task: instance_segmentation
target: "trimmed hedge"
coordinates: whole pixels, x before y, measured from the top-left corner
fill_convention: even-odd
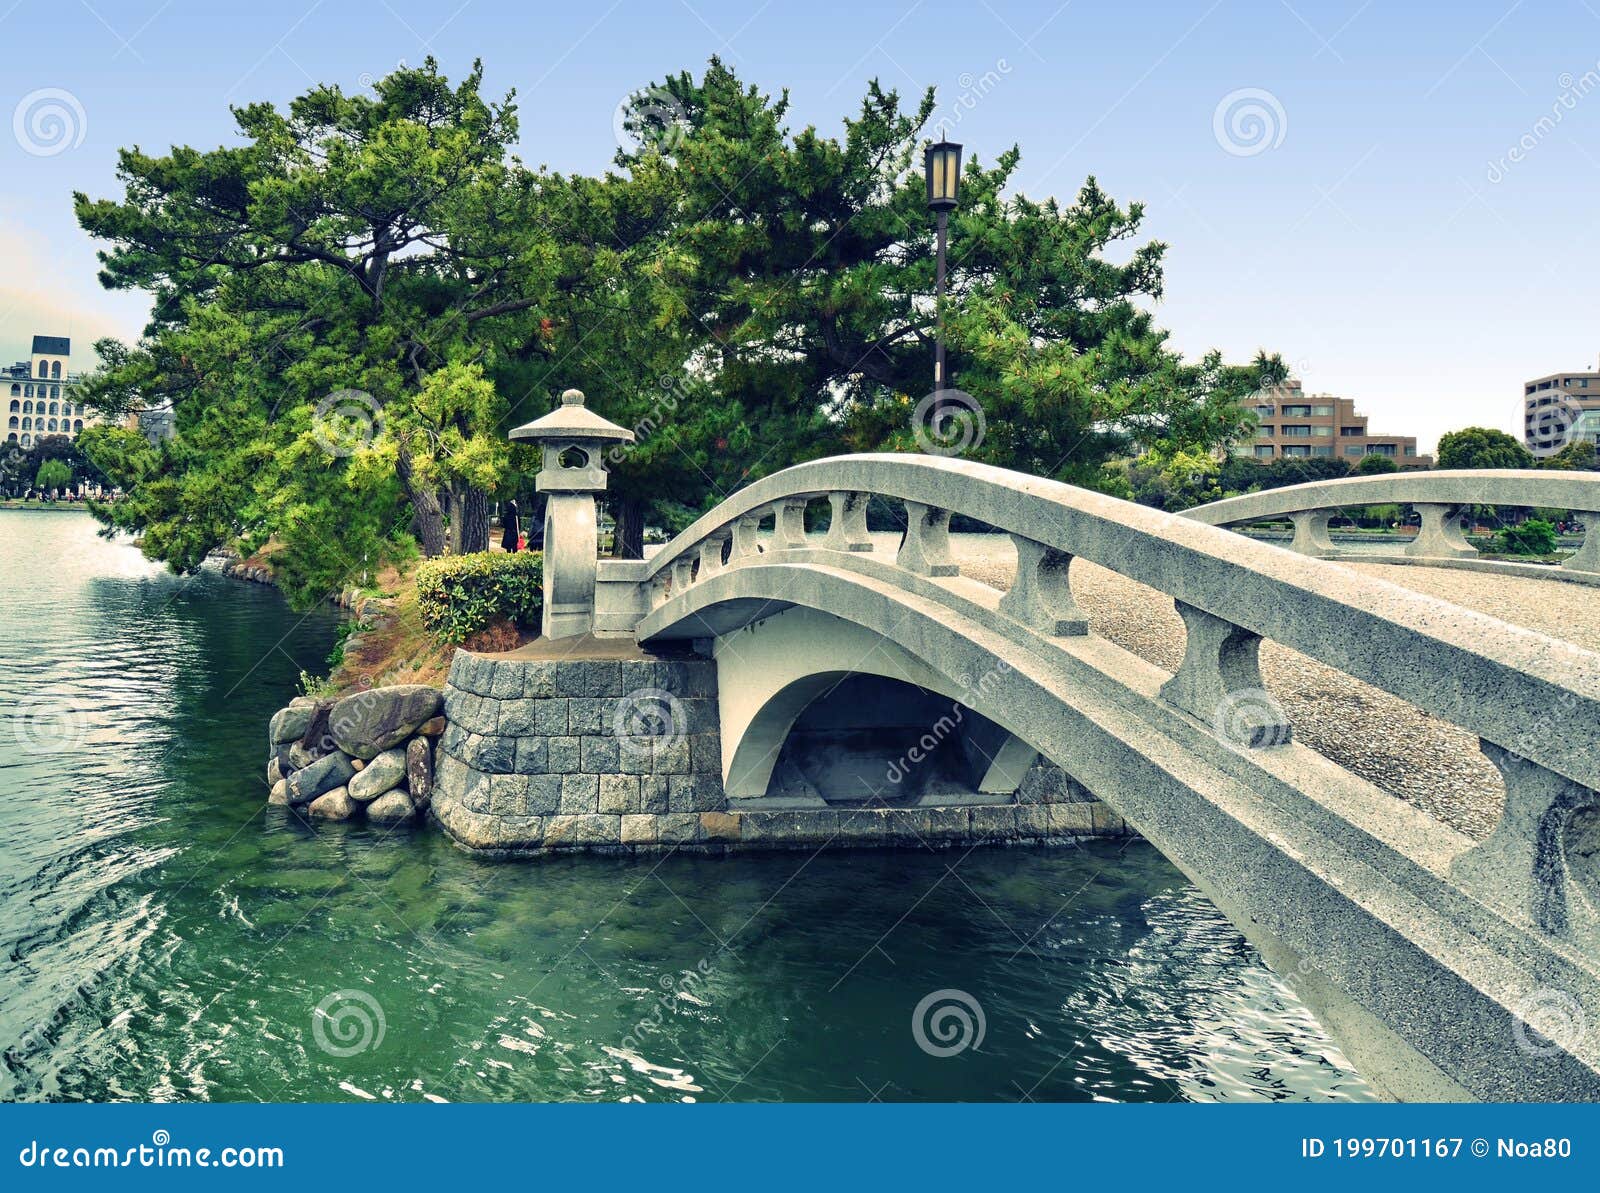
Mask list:
[[[537,631],[543,604],[541,552],[483,552],[424,561],[417,570],[417,595],[424,628],[441,641],[455,645],[490,625],[498,617],[508,618],[524,630]]]

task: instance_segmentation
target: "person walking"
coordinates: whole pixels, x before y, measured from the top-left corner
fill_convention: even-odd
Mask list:
[[[518,551],[520,534],[519,523],[519,512],[516,500],[507,500],[502,509],[502,523],[503,527],[502,546],[503,551],[514,553]]]

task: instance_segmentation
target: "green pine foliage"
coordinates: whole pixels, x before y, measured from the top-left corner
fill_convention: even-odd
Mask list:
[[[151,294],[155,310],[138,344],[97,344],[103,367],[84,387],[85,402],[108,415],[171,403],[177,435],[154,445],[112,423],[84,433],[84,453],[128,499],[95,511],[108,527],[139,533],[145,553],[187,571],[218,546],[278,543],[273,563],[292,598],[302,606],[354,581],[415,540],[424,556],[473,555],[486,547],[490,504],[531,490],[534,452],[505,440],[509,428],[544,414],[565,387],[584,389],[592,410],[635,431],[636,442],[607,454],[618,552],[637,555],[645,523],[681,525],[748,481],[804,460],[849,450],[919,450],[915,414],[930,385],[932,342],[943,319],[953,384],[972,395],[985,424],[964,455],[1030,473],[1116,490],[1128,480],[1108,463],[1137,456],[1161,500],[1198,500],[1214,487],[1213,467],[1193,464],[1249,432],[1238,400],[1284,374],[1279,358],[1183,360],[1149,312],[1162,293],[1164,244],[1142,241],[1143,206],[1114,200],[1090,176],[1067,202],[1015,194],[1019,148],[969,159],[950,229],[949,301],[934,309],[934,227],[924,201],[920,154],[936,104],[931,90],[909,102],[874,82],[837,134],[790,126],[788,93],[765,93],[715,58],[698,76],[682,71],[651,88],[634,124],[641,141],[598,177],[531,168],[510,152],[520,134],[514,96],[484,97],[479,66],[454,84],[432,62],[398,69],[359,95],[317,85],[282,107],[257,102],[234,109],[237,137],[219,148],[120,152],[118,198],[74,197],[79,225],[102,242],[102,284]]]

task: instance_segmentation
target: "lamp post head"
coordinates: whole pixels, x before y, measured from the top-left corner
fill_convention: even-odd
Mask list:
[[[924,161],[928,207],[935,211],[949,211],[957,206],[959,189],[962,146],[944,139],[926,148]]]
[[[535,478],[538,491],[552,493],[603,492],[607,485],[602,449],[607,442],[632,442],[635,437],[632,432],[605,419],[585,407],[583,392],[569,388],[561,396],[561,404],[554,410],[534,421],[513,429],[509,434],[511,440],[540,443],[543,448],[542,468]]]

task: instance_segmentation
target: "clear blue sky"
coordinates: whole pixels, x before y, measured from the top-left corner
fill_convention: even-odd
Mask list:
[[[1382,431],[1419,434],[1426,449],[1441,431],[1475,422],[1518,430],[1523,379],[1596,364],[1600,335],[1588,272],[1600,180],[1600,0],[1432,3],[1293,0],[999,2],[629,0],[539,5],[470,0],[284,0],[252,4],[164,0],[0,0],[0,44],[5,45],[0,174],[0,360],[24,354],[31,333],[135,336],[147,307],[137,296],[106,294],[95,281],[94,247],[71,220],[70,192],[112,195],[117,147],[213,146],[233,138],[228,103],[287,99],[319,80],[359,89],[364,80],[432,52],[452,75],[481,55],[490,91],[518,90],[524,159],[566,170],[601,170],[614,152],[613,111],[629,90],[719,53],[753,83],[793,94],[793,122],[835,130],[873,75],[911,97],[934,84],[946,116],[968,92],[954,136],[984,159],[1014,142],[1022,145],[1021,190],[1069,196],[1091,171],[1118,199],[1146,201],[1148,234],[1171,244],[1159,317],[1186,354],[1215,346],[1240,359],[1262,346],[1282,353],[1310,389],[1354,397]],[[16,134],[19,103],[45,88],[69,92],[67,147],[46,157],[27,152]],[[1218,104],[1232,94],[1267,117],[1266,142],[1254,141],[1247,109],[1234,133]]]

